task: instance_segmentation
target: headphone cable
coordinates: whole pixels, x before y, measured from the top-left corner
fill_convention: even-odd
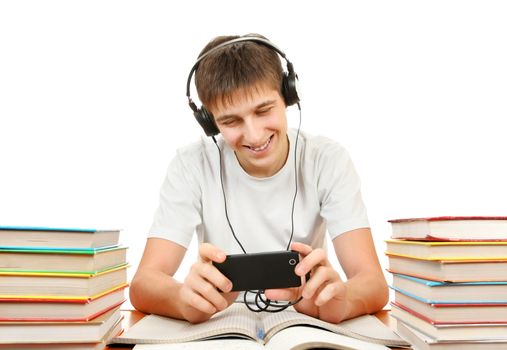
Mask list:
[[[264,290],[246,290],[243,295],[244,303],[250,311],[256,312],[260,312],[264,311],[273,313],[282,311],[289,307],[294,305],[301,301],[304,297],[300,296],[295,300],[281,304],[277,301],[274,301],[264,297]],[[299,101],[297,104],[299,112],[299,122],[294,145],[294,166],[295,188],[294,196],[292,201],[291,214],[291,235],[286,250],[289,250],[292,240],[294,232],[294,216],[295,202],[297,197],[298,189],[297,154],[297,149],[302,117],[302,113]],[[214,142],[219,154],[220,180],[224,203],[225,216],[229,227],[234,238],[240,247],[244,254],[248,254],[237,237],[230,221],[228,214],[226,197],[223,180],[222,155],[215,136],[211,136]],[[247,293],[251,293],[255,294],[255,302],[256,308],[253,308],[247,300]],[[309,273],[305,278],[309,279]]]

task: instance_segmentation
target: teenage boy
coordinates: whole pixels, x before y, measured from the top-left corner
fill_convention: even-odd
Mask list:
[[[374,247],[365,208],[361,199],[359,179],[346,150],[332,140],[288,129],[286,113],[287,95],[279,52],[263,37],[254,35],[252,39],[230,36],[217,37],[204,48],[199,57],[204,56],[195,67],[195,83],[199,98],[221,137],[217,140],[203,137],[200,141],[180,149],[170,165],[160,193],[160,203],[150,230],[143,256],[130,288],[130,300],[138,310],[187,320],[195,323],[204,321],[233,303],[238,296],[238,292],[231,292],[232,283],[213,266],[212,262],[223,262],[228,254],[241,253],[242,249],[233,236],[233,231],[247,253],[284,250],[293,234],[291,248],[303,257],[294,270],[300,277],[311,271],[311,278],[299,288],[268,290],[264,292],[268,299],[289,301],[304,298],[294,306],[297,311],[334,323],[381,309],[387,301],[388,289]],[[199,242],[199,257],[182,283],[172,277],[180,265],[195,231]],[[325,243],[326,230],[332,240],[336,255],[347,277],[345,282],[327,259]],[[293,205],[297,179],[297,194]]]

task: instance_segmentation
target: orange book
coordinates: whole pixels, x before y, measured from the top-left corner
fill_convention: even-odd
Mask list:
[[[494,281],[507,281],[507,257],[503,259],[471,260],[464,259],[446,260],[432,260],[406,256],[398,256],[387,253],[389,264],[388,272],[400,274],[436,281],[455,282],[471,282]]]
[[[76,321],[72,322],[64,321],[34,321],[30,322],[22,321],[10,321],[0,322],[0,344],[12,344],[21,343],[25,344],[44,343],[96,343],[101,342],[106,334],[107,334],[114,328],[121,318],[119,307],[117,307],[89,321]]]
[[[13,321],[84,321],[91,320],[108,311],[122,304],[125,300],[125,289],[128,284],[122,284],[103,293],[89,297],[76,298],[74,297],[57,297],[53,298],[37,297],[28,298],[8,297],[0,297],[0,322]]]

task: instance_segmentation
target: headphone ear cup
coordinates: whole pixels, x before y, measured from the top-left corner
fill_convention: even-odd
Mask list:
[[[284,73],[282,81],[282,94],[284,98],[286,106],[290,106],[295,104],[299,102],[300,100],[298,93],[298,86],[297,75],[294,73]]]
[[[203,107],[199,109],[198,109],[194,112],[194,116],[197,121],[204,131],[207,136],[214,136],[220,133],[219,129],[218,128],[215,123],[213,115],[209,112]]]

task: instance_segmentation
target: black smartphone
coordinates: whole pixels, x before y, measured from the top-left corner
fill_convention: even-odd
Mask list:
[[[294,251],[276,251],[274,252],[268,252],[248,254],[235,254],[226,256],[226,260],[222,263],[213,263],[221,273],[225,275],[233,284],[232,291],[259,290],[295,287],[301,286],[301,277],[295,274],[295,267],[299,261],[299,253]]]

